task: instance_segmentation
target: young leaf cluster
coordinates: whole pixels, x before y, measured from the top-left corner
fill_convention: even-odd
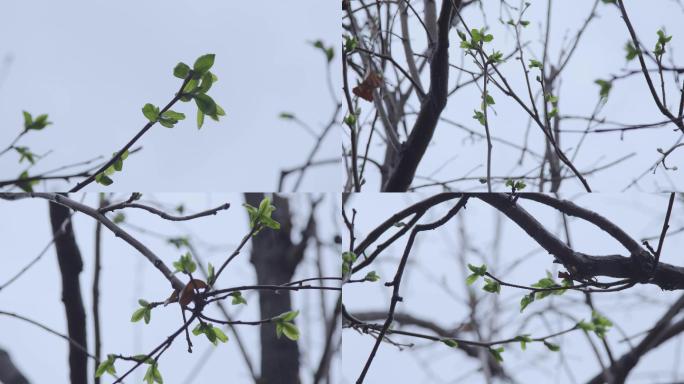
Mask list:
[[[187,82],[181,92],[180,101],[187,102],[194,100],[198,109],[197,114],[197,123],[198,129],[202,127],[206,115],[214,120],[219,121],[220,116],[225,116],[225,112],[207,93],[213,85],[218,79],[216,75],[209,71],[214,64],[215,54],[206,54],[198,58],[195,62],[192,68],[182,62],[177,64],[173,72],[175,77],[182,79]],[[166,118],[174,119],[174,116],[167,116]],[[175,115],[176,121],[180,115]]]
[[[180,256],[179,260],[175,261],[172,265],[174,266],[176,272],[188,273],[189,274],[195,272],[196,268],[197,268],[196,264],[192,259],[192,255],[188,252]]]
[[[122,171],[124,159],[125,161],[130,153],[126,150],[117,159],[114,163],[102,172],[97,174],[95,178],[96,182],[105,186],[111,185],[114,181],[109,177],[116,172]],[[112,156],[116,156],[115,152]]]
[[[149,324],[151,317],[151,313],[152,307],[149,302],[141,298],[138,302],[142,308],[137,309],[133,314],[131,318],[131,322],[137,322],[144,318],[145,324]]]
[[[201,322],[192,331],[193,335],[198,336],[196,335],[204,334],[210,342],[217,346],[219,341],[220,342],[224,343],[228,341],[227,335],[220,329],[210,324]]]
[[[293,341],[297,341],[299,337],[299,330],[293,321],[298,315],[300,311],[289,311],[280,315],[275,319],[276,325],[276,334],[279,339],[283,334],[289,339]]]
[[[269,197],[264,197],[260,203],[258,208],[252,206],[246,203],[242,205],[247,209],[250,222],[250,228],[255,228],[261,226],[270,228],[276,230],[280,230],[280,224],[271,217],[273,211],[277,208],[271,204]]]

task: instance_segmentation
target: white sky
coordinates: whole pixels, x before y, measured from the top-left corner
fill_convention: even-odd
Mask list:
[[[182,323],[177,306],[160,307],[153,310],[151,324],[131,323],[130,316],[138,306],[138,298],[154,301],[164,300],[170,294],[169,283],[143,256],[105,229],[103,233],[103,254],[101,282],[101,307],[103,354],[116,353],[131,355],[150,352]],[[172,208],[181,203],[185,204],[186,212],[197,212],[229,202],[232,208],[219,214],[188,222],[172,223],[141,210],[126,211],[127,223],[169,236],[189,235],[199,246],[200,258],[218,266],[236,246],[248,229],[242,195],[235,194],[144,194],[144,201],[158,201]],[[220,345],[206,358],[205,351],[215,348],[203,337],[193,337],[194,352],[188,355],[184,337],[179,337],[160,360],[160,369],[166,384],[218,382],[219,378],[230,378],[232,383],[250,383],[250,377],[231,334],[226,332],[230,339],[227,344]],[[1,344],[32,383],[68,383],[68,346],[65,341],[25,322],[0,315],[0,326],[3,330]],[[66,334],[66,321],[61,300],[61,283],[54,246],[34,266],[14,283],[0,292],[0,309],[31,318]],[[40,199],[13,202],[0,201],[0,217],[13,219],[0,221],[0,239],[2,243],[3,265],[0,281],[5,282],[38,254],[51,238],[47,201]],[[318,291],[302,291],[292,295],[294,306],[302,311],[297,320],[302,336],[300,343],[303,383],[310,383],[313,376],[309,362],[318,362],[323,343]],[[91,299],[95,221],[83,215],[74,217],[76,238],[85,264],[80,280],[87,315],[89,351],[93,351],[93,337]],[[256,279],[247,247],[222,274],[220,287],[255,283]],[[333,212],[339,212],[339,198],[328,194],[321,204],[317,218],[322,239],[329,243],[336,232]],[[182,253],[163,240],[125,227],[170,266]],[[249,304],[242,309],[226,304],[228,310],[236,319],[247,320],[260,319],[256,294],[244,292]],[[239,331],[258,370],[259,364],[259,335],[257,326],[240,327]],[[317,276],[314,248],[309,248],[302,263],[297,268],[294,279]],[[292,211],[296,212],[295,223],[299,229],[308,216],[308,196],[302,194],[293,199]],[[337,253],[324,248],[323,272],[332,277],[338,272]],[[208,359],[193,381],[185,381],[191,369],[203,359]],[[144,374],[143,368],[124,382],[140,383]],[[338,293],[326,294],[328,308],[333,308]],[[339,379],[339,359],[332,364],[332,377]],[[97,194],[86,194],[85,204],[96,204]],[[118,362],[116,366],[119,373],[125,372],[130,364]],[[212,310],[213,317],[221,318],[220,312]],[[103,383],[114,381],[107,377]]]
[[[444,227],[418,235],[405,272],[400,294],[405,299],[397,306],[397,312],[406,313],[435,322],[448,329],[468,320],[464,267],[457,257],[463,246],[458,233],[458,223],[464,223],[470,246],[478,251],[466,252],[466,262],[477,265],[488,263],[488,271],[508,282],[530,285],[545,276],[545,270],[557,271],[550,256],[535,243],[515,224],[483,202],[473,198],[461,212]],[[398,343],[415,343],[416,347],[400,351],[394,346],[382,344],[367,377],[367,383],[393,382],[480,383],[483,376],[472,372],[479,364],[462,352],[448,349],[445,345],[396,335],[391,338]],[[592,209],[613,221],[635,239],[659,234],[667,205],[667,195],[632,194],[564,195],[581,206]],[[474,293],[485,300],[479,307],[478,320],[500,326],[502,331],[489,340],[502,339],[526,333],[538,337],[571,327],[574,323],[546,313],[547,324],[530,315],[546,308],[548,298],[533,303],[520,315],[519,304],[524,291],[503,287],[499,296],[499,310],[493,307],[492,295],[481,290],[482,280],[474,284]],[[682,292],[663,291],[652,286],[639,286],[626,291],[593,295],[595,306],[630,336],[646,330],[665,312],[667,305],[680,297]],[[343,292],[345,305],[349,311],[387,311],[392,290],[382,285],[393,278],[407,235],[382,254],[371,266],[359,272],[360,277],[375,269],[382,279],[375,283],[346,285]],[[549,353],[542,344],[529,345],[525,353],[520,352],[519,343],[505,346],[504,368],[521,382],[571,383],[560,361],[560,354]],[[369,231],[394,213],[427,196],[362,194],[353,196],[346,209],[357,208],[357,241],[361,241]],[[681,336],[646,356],[630,376],[630,382],[646,383],[683,380],[684,371],[674,378],[670,372],[681,363]],[[599,372],[598,364],[584,337],[577,333],[549,340],[561,345],[563,353],[578,382],[583,382]],[[627,253],[618,242],[588,223],[569,218],[571,239],[575,250],[591,254]],[[375,340],[346,328],[343,333],[343,383],[352,383],[358,377]],[[537,203],[520,199],[520,204],[555,234],[563,234],[559,214]],[[587,321],[591,316],[580,293],[569,292],[551,300],[564,311]],[[683,244],[682,233],[666,238],[661,261],[677,265],[682,265],[679,251]],[[607,335],[615,356],[621,356],[627,348],[615,326]],[[454,201],[431,210],[420,222],[431,222],[442,216]],[[682,227],[681,202],[676,201],[670,225],[672,230]],[[499,253],[493,248],[495,240],[499,240]],[[500,236],[496,237],[497,220],[500,225]],[[463,338],[478,339],[470,333]],[[510,267],[515,261],[522,261],[515,267]]]
[[[255,6],[254,2],[196,1],[66,1],[31,0],[3,3],[0,27],[0,59],[12,57],[11,65],[0,70],[0,145],[4,148],[23,128],[22,109],[35,114],[48,113],[54,124],[44,131],[27,135],[18,145],[28,145],[36,154],[54,151],[33,173],[113,153],[131,139],[146,122],[140,108],[147,102],[163,106],[172,98],[181,82],[171,74],[179,60],[191,64],[199,55],[211,52],[217,55],[212,71],[220,78],[209,93],[228,113],[219,123],[208,121],[199,133],[195,126],[195,103],[183,103],[175,109],[186,114],[188,118],[171,130],[156,126],[140,140],[144,150],[126,161],[123,173],[116,174],[110,191],[146,190],[187,192],[259,190],[275,190],[281,169],[303,164],[314,143],[312,136],[303,129],[278,117],[282,111],[294,113],[318,132],[332,117],[334,106],[326,80],[326,60],[321,52],[311,47],[310,42],[319,39],[339,53],[339,14],[326,1],[300,0],[294,3],[270,0]],[[339,164],[314,169],[304,180],[301,191],[338,191],[341,185]],[[14,179],[25,167],[17,164],[18,154],[0,157],[0,179]],[[339,155],[339,130],[333,128],[315,159],[333,158]],[[339,59],[332,62],[333,84],[339,84]],[[65,190],[67,184],[55,183],[52,190]],[[101,186],[91,186],[89,190],[102,190]]]

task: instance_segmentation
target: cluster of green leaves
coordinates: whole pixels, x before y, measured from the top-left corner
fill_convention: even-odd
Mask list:
[[[35,158],[39,158],[40,156],[32,152],[31,152],[29,148],[25,146],[15,146],[14,149],[20,156],[19,161],[19,163],[22,163],[25,158],[30,164],[35,164]]]
[[[630,61],[637,57],[640,51],[634,45],[631,40],[625,44],[626,58],[627,61]]]
[[[461,40],[460,47],[464,49],[477,49],[482,47],[486,43],[491,42],[494,38],[492,34],[487,34],[484,28],[478,29],[473,28],[470,32],[470,41],[465,33],[459,30],[457,32]]]
[[[497,362],[503,362],[503,358],[500,354],[504,352],[504,347],[495,348],[491,347],[489,349],[490,354],[494,357]]]
[[[326,47],[323,42],[324,41],[319,40],[315,40],[317,41],[311,42],[312,46],[322,51],[324,54],[328,63],[332,62],[334,58],[335,54],[334,49],[332,46]]]
[[[599,93],[600,99],[604,101],[607,100],[607,99],[612,88],[612,82],[607,80],[600,79],[596,79],[595,82],[600,88]]]
[[[613,325],[611,321],[596,311],[592,311],[592,317],[590,322],[581,321],[577,324],[578,328],[579,328],[587,332],[594,332],[599,338],[604,338],[606,333],[609,329]]]
[[[230,295],[232,298],[232,305],[247,304],[247,302],[245,298],[242,295],[240,291],[237,291],[230,294]]]
[[[468,269],[472,272],[466,279],[466,281],[467,285],[471,285],[480,277],[484,277],[487,271],[487,267],[484,263],[481,267],[477,267],[471,264],[468,264]]]
[[[35,179],[30,179],[30,177],[28,173],[28,171],[24,170],[19,176],[19,182],[15,184],[25,192],[33,192],[33,186],[37,185],[40,181]]]
[[[48,115],[44,114],[38,115],[34,120],[30,113],[26,111],[23,111],[24,123],[24,131],[35,130],[40,130],[44,129],[47,125],[51,125],[53,123],[48,120]]]
[[[189,241],[187,237],[174,237],[168,239],[167,242],[173,245],[178,249],[189,246]]]
[[[163,126],[167,128],[173,128],[176,123],[181,120],[185,120],[185,114],[171,110],[168,110],[161,113],[159,107],[149,103],[148,103],[143,106],[142,111],[144,116],[151,122],[159,122]]]
[[[114,354],[109,354],[106,360],[102,361],[98,366],[95,373],[95,377],[101,377],[104,373],[108,373],[112,375],[116,375],[116,372],[114,364],[117,358]]]
[[[665,45],[672,40],[672,36],[667,36],[663,30],[661,29],[660,28],[657,32],[658,38],[653,52],[656,56],[658,58],[662,57],[662,56],[665,52]]]
[[[181,255],[179,259],[171,264],[175,267],[175,272],[190,273],[195,272],[197,267],[195,262],[192,259],[192,255],[188,252],[183,255]]]
[[[517,180],[507,179],[505,183],[505,186],[511,188],[513,192],[520,191],[527,187],[525,182],[521,180]]]
[[[95,180],[96,182],[105,186],[111,185],[114,181],[109,177],[116,172],[122,171],[124,159],[125,161],[130,153],[126,150],[118,158],[114,163],[102,172],[96,175]],[[113,156],[114,156],[118,153],[114,153]]]
[[[149,358],[146,362],[150,365],[148,368],[143,379],[147,384],[152,384],[154,383],[163,384],[163,379],[158,369],[158,363]]]
[[[531,68],[539,68],[540,70],[543,69],[543,65],[542,62],[539,61],[531,58],[528,67]]]
[[[218,79],[216,75],[209,71],[213,66],[215,58],[215,54],[206,54],[198,58],[195,62],[192,68],[182,62],[178,63],[173,71],[174,76],[188,82],[181,91],[180,100],[186,102],[194,100],[198,108],[197,117],[197,123],[198,129],[203,126],[205,115],[218,122],[220,116],[225,116],[225,112],[207,93],[211,87]],[[172,120],[182,120],[181,115],[172,111],[172,115],[162,115],[156,117]]]
[[[495,280],[486,277],[487,267],[484,263],[480,268],[471,264],[468,264],[468,269],[472,272],[466,279],[467,285],[472,285],[480,277],[484,277],[485,284],[482,289],[487,292],[494,293],[500,293],[501,288],[500,283]]]
[[[554,117],[557,116],[558,112],[558,107],[557,109],[558,101],[558,97],[553,95],[549,93],[545,95],[545,101],[549,103],[551,103],[552,107],[551,111],[549,111],[548,116],[549,119]]]
[[[473,119],[477,120],[482,126],[485,126],[486,125],[486,121],[485,116],[483,112],[478,110],[474,110],[474,112]]]
[[[296,342],[299,338],[299,330],[293,321],[298,315],[300,311],[296,311],[289,311],[284,313],[280,315],[275,318],[276,328],[276,334],[279,339],[283,334],[289,339]]]
[[[268,197],[264,197],[260,203],[258,208],[252,206],[244,202],[243,206],[247,209],[250,222],[250,228],[262,227],[267,227],[276,230],[280,230],[280,224],[275,220],[271,218],[272,212],[275,211],[276,207],[272,205]]]
[[[220,342],[224,343],[228,341],[227,335],[220,329],[212,325],[207,323],[201,322],[192,330],[193,335],[198,336],[196,335],[204,334],[210,342],[217,346],[219,341]]]
[[[364,278],[364,280],[374,282],[378,281],[380,278],[380,276],[374,271],[369,271]]]
[[[344,35],[344,46],[345,52],[349,53],[355,50],[358,46],[358,41],[356,37],[352,37],[348,35]]]
[[[551,273],[547,271],[547,276],[541,279],[537,282],[531,285],[531,287],[543,289],[545,290],[541,291],[532,292],[526,295],[521,299],[520,306],[520,313],[533,301],[542,299],[551,295],[562,295],[568,288],[573,286],[573,281],[567,278],[563,279],[561,284],[555,281]]]
[[[507,21],[507,25],[508,24],[515,27],[516,25],[520,25],[524,27],[527,27],[530,23],[530,21],[526,20],[522,20],[522,19],[517,22],[512,19],[510,19]]]
[[[144,318],[145,324],[149,324],[151,317],[151,313],[152,307],[149,302],[143,299],[139,299],[138,302],[141,307],[133,313],[131,318],[131,322],[137,322]]]
[[[342,276],[344,277],[350,274],[352,266],[356,260],[357,256],[354,252],[348,251],[342,253]]]

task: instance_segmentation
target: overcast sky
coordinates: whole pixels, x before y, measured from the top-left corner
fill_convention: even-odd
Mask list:
[[[132,138],[146,122],[140,108],[147,102],[163,106],[172,98],[181,82],[171,74],[174,67],[180,61],[192,64],[198,56],[209,52],[217,54],[213,72],[220,78],[209,93],[228,113],[219,123],[208,120],[199,132],[195,126],[195,103],[184,103],[175,108],[189,117],[171,130],[156,125],[139,143],[145,149],[125,161],[124,172],[114,175],[115,184],[107,190],[206,191],[275,190],[281,169],[303,164],[315,141],[305,129],[278,117],[282,111],[293,113],[318,132],[332,119],[334,107],[326,77],[326,58],[309,43],[319,39],[339,53],[339,12],[327,2],[315,0],[249,2],[212,0],[199,3],[194,1],[68,1],[31,0],[3,3],[0,31],[0,145],[3,149],[23,128],[22,109],[36,114],[47,113],[54,124],[44,131],[28,135],[18,144],[28,146],[37,154],[53,151],[31,174],[103,155],[108,157]],[[315,168],[304,180],[302,191],[339,191],[341,164]],[[26,166],[17,164],[18,155],[13,153],[0,158],[0,179],[15,179]],[[339,158],[339,129],[332,129],[315,159]],[[339,84],[339,59],[331,63],[332,83]],[[51,189],[64,190],[67,184],[57,183]],[[100,190],[101,186],[92,185],[90,190]]]
[[[138,306],[137,300],[162,301],[169,295],[169,284],[150,263],[129,245],[103,229],[103,245],[101,285],[101,318],[104,355],[111,353],[130,355],[149,352],[180,326],[182,320],[177,306],[159,307],[153,311],[150,325],[129,322],[131,315]],[[227,202],[231,203],[231,208],[216,215],[187,222],[169,222],[141,210],[126,212],[126,229],[158,255],[169,267],[182,253],[166,242],[165,237],[187,235],[198,247],[198,255],[206,262],[219,266],[248,230],[246,214],[242,205],[243,197],[238,194],[143,194],[143,201],[155,201],[172,208],[183,202],[188,213],[209,209]],[[187,354],[184,338],[179,337],[160,360],[159,368],[167,384],[220,382],[251,383],[249,373],[240,355],[232,334],[226,332],[231,340],[215,348],[205,338],[194,337],[194,353]],[[68,345],[64,340],[22,321],[0,315],[1,340],[0,346],[8,351],[15,362],[32,383],[68,383]],[[61,282],[54,247],[50,247],[40,260],[26,273],[0,293],[0,309],[20,314],[40,322],[62,333],[66,333],[66,323],[61,296]],[[3,269],[0,273],[0,282],[5,282],[38,255],[51,239],[47,202],[41,198],[12,202],[0,200],[0,217],[13,219],[0,221]],[[302,310],[297,320],[302,336],[300,343],[303,383],[311,383],[311,361],[316,366],[323,344],[318,291],[301,291],[292,295],[294,308]],[[88,324],[87,335],[91,354],[93,350],[91,282],[93,274],[94,220],[78,213],[74,218],[76,238],[84,261],[84,268],[80,280]],[[255,283],[254,267],[249,263],[249,245],[225,271],[219,280],[222,288]],[[317,219],[322,240],[330,243],[336,231],[334,213],[339,211],[339,199],[333,195],[327,195],[319,208]],[[257,294],[244,292],[249,305],[240,308],[227,304],[227,310],[239,320],[260,320]],[[244,326],[239,331],[258,370],[259,364],[259,327]],[[314,248],[310,248],[296,271],[294,279],[317,276]],[[299,229],[308,218],[308,196],[301,194],[292,200],[295,224]],[[323,272],[333,277],[338,270],[336,253],[324,248]],[[145,372],[142,368],[125,383],[140,383]],[[332,362],[332,379],[339,380],[339,359]],[[337,298],[337,292],[326,295],[328,308],[332,308]],[[90,205],[97,204],[97,194],[88,194],[84,202]],[[190,373],[205,358],[205,363],[194,378],[188,379]],[[118,362],[116,366],[119,373],[125,372],[131,364]],[[137,227],[166,236],[161,238],[151,234],[141,234]],[[215,318],[223,317],[217,310],[210,310]],[[106,378],[102,383],[112,383],[111,378]]]
[[[552,257],[531,240],[523,230],[481,200],[470,199],[466,210],[462,211],[445,226],[419,234],[410,256],[400,290],[403,301],[397,305],[397,313],[408,313],[450,329],[468,320],[467,293],[465,286],[465,265],[459,262],[458,255],[465,245],[459,234],[459,223],[464,225],[471,251],[466,251],[466,262],[477,265],[488,263],[488,271],[508,282],[529,285],[544,277],[547,270],[555,274],[558,269],[552,262]],[[367,377],[367,383],[397,382],[416,383],[482,383],[482,375],[476,372],[479,363],[458,350],[451,350],[443,344],[394,335],[392,341],[402,344],[415,343],[415,347],[402,350],[387,343],[382,344]],[[544,309],[550,302],[578,319],[590,320],[591,315],[581,294],[574,292],[532,303],[521,315],[518,307],[524,291],[502,287],[497,308],[493,306],[492,295],[481,290],[483,282],[474,283],[474,292],[482,298],[477,317],[480,322],[501,327],[500,333],[490,336],[485,332],[484,338],[499,340],[526,333],[538,338],[571,327],[575,324],[552,315]],[[563,355],[551,353],[541,344],[531,344],[523,354],[517,343],[505,346],[504,368],[520,382],[572,383],[560,358],[564,356],[577,381],[582,383],[599,372],[599,367],[585,338],[578,333],[549,340],[562,346]],[[594,305],[622,329],[612,328],[607,336],[616,357],[627,351],[621,331],[631,336],[646,330],[667,310],[667,304],[680,298],[681,292],[663,291],[650,284],[615,293],[593,294]],[[659,234],[667,205],[667,195],[632,194],[596,194],[565,197],[612,220],[636,240]],[[404,236],[359,274],[374,270],[382,277],[378,283],[344,285],[344,304],[351,313],[365,311],[387,311],[392,290],[382,284],[392,279],[408,236]],[[356,208],[356,235],[359,242],[374,228],[393,214],[427,196],[387,194],[357,194],[348,202],[347,209]],[[671,382],[684,379],[684,372],[677,368],[682,361],[681,336],[644,357],[630,376],[631,383]],[[594,226],[569,217],[571,242],[575,250],[591,254],[627,254],[620,244]],[[343,332],[343,383],[353,383],[360,373],[375,340],[369,336],[345,328]],[[556,211],[534,202],[521,199],[519,203],[550,230],[564,238],[559,216]],[[684,240],[681,233],[666,238],[661,261],[682,266],[680,251]],[[456,202],[452,201],[433,208],[420,222],[425,223],[438,219]],[[682,204],[676,201],[670,224],[672,231],[682,227]],[[540,311],[545,315],[546,323],[531,314]],[[464,334],[463,338],[476,341],[474,334]],[[412,328],[421,333],[425,329]],[[679,376],[672,376],[673,368]]]
[[[656,148],[667,149],[683,136],[670,124],[665,127],[628,132],[621,136],[619,132],[588,135],[575,158],[573,157],[582,133],[562,133],[561,146],[580,171],[588,171],[629,156],[619,164],[588,176],[587,181],[594,191],[608,192],[624,190],[637,176],[644,175],[635,190],[654,191],[684,188],[684,171],[664,171],[661,166],[654,174],[647,171],[660,158]],[[622,73],[622,69],[639,69],[637,60],[626,63],[624,46],[628,39],[628,31],[616,7],[599,1],[595,18],[586,29],[572,58],[564,70],[560,84],[553,92],[559,99],[560,114],[590,117],[599,98],[599,88],[593,81]],[[424,185],[435,179],[441,181],[466,177],[470,180],[449,184],[455,190],[487,190],[477,179],[486,175],[486,140],[441,121],[425,156],[419,166],[413,186]],[[674,37],[667,47],[666,64],[671,65],[670,54],[679,68],[684,60],[684,26],[681,22],[684,12],[678,1],[626,1],[631,21],[646,49],[653,50],[657,38],[656,31],[661,28]],[[653,100],[643,76],[640,74],[614,83],[607,103],[597,117],[628,124],[652,123],[665,120]],[[529,117],[515,101],[490,84],[488,89],[495,102],[488,114],[491,135],[543,155],[545,140],[542,131],[534,125],[527,130]],[[567,51],[577,31],[590,14],[594,1],[552,1],[549,58],[555,66],[562,48]],[[486,47],[487,52],[498,50],[506,56],[514,52],[516,44],[513,32],[499,22],[500,16],[505,23],[510,17],[500,9],[500,1],[485,1],[469,6],[462,14],[469,28],[481,28],[486,24],[494,38]],[[458,122],[482,135],[486,134],[484,128],[473,117],[473,110],[480,108],[482,81],[478,81],[479,88],[471,85],[460,90],[450,97],[442,118]],[[528,154],[519,166],[520,150],[495,141],[492,150],[492,175],[510,177],[524,174],[537,177],[539,161]],[[531,23],[521,30],[521,38],[528,43],[524,58],[542,60],[547,1],[533,1],[523,18]],[[522,68],[516,55],[498,67],[512,87],[529,104]],[[452,28],[450,36],[449,60],[451,64],[477,72],[471,56],[465,57],[456,33]],[[411,45],[416,53],[422,53],[426,43],[424,28],[409,11]],[[682,80],[675,84],[672,75],[666,75],[667,105],[677,113]],[[449,74],[449,88],[472,79],[467,73],[451,68]],[[366,190],[379,190],[379,174],[375,168],[368,168]],[[394,38],[393,57],[406,68],[401,38]],[[566,130],[585,130],[587,125],[585,121],[565,120],[559,128]],[[373,121],[375,111],[370,103],[360,100],[363,121]],[[561,191],[583,191],[578,179],[572,177],[562,183]],[[677,150],[667,159],[668,166],[683,165],[684,151]],[[376,134],[377,145],[371,146],[371,158],[383,160],[384,148]],[[533,93],[541,87],[535,80],[537,68],[529,72]],[[407,108],[408,113],[417,112],[420,104],[414,98]],[[385,77],[395,87],[395,72],[387,69]],[[415,10],[422,15],[423,2],[415,2]],[[422,77],[423,84],[429,84],[429,70]],[[516,7],[524,1],[506,1]],[[401,33],[398,20],[394,32]],[[416,115],[410,115],[409,129]],[[482,16],[481,5],[486,17],[486,23]]]

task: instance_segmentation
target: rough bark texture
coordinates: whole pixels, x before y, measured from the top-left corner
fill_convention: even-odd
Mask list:
[[[278,208],[273,213],[272,217],[282,225],[279,231],[265,229],[253,239],[250,261],[255,267],[258,284],[282,284],[290,281],[298,264],[301,261],[306,244],[294,244],[291,239],[292,224],[287,199],[275,195],[272,204]],[[284,337],[277,338],[274,324],[267,324],[260,327],[261,347],[261,375],[259,383],[300,384],[299,373],[299,353],[298,344]],[[261,317],[268,318],[292,310],[290,293],[286,291],[275,293],[271,291],[261,291],[259,294]],[[264,195],[257,193],[247,193],[245,197],[246,202],[254,206],[258,206]]]
[[[28,384],[29,382],[18,369],[14,364],[11,359],[8,353],[4,350],[0,349],[0,382],[6,384]]]
[[[79,275],[83,268],[82,258],[76,242],[71,222],[69,222],[62,234],[55,238],[55,244],[59,266],[62,278],[62,300],[64,304],[67,319],[68,335],[72,340],[84,347],[87,347],[86,332],[86,318],[79,280]],[[69,357],[70,379],[71,384],[87,384],[87,354],[70,343]],[[53,233],[58,231],[64,221],[70,217],[70,210],[63,206],[50,202],[49,207]]]

